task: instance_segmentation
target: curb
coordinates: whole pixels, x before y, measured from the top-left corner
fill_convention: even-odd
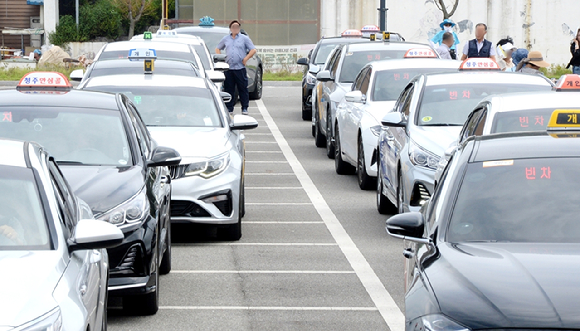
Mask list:
[[[263,81],[263,85],[266,87],[271,87],[290,86],[301,86],[303,82],[299,81]]]

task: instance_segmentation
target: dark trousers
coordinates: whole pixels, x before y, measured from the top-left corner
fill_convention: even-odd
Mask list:
[[[248,80],[247,75],[246,68],[236,70],[231,70],[225,71],[224,91],[228,93],[232,96],[232,100],[226,104],[227,109],[231,112],[233,112],[235,104],[234,96],[236,88],[237,88],[240,101],[241,101],[242,109],[248,109],[249,104]]]

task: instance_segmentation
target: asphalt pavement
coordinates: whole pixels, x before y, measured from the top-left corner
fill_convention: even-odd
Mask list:
[[[340,176],[335,173],[333,161],[328,159],[323,150],[315,147],[309,123],[300,119],[301,89],[295,84],[271,83],[265,82],[262,100],[251,102],[249,113],[259,121],[259,128],[246,132],[246,215],[243,221],[243,238],[238,242],[218,241],[214,228],[197,225],[173,225],[173,270],[160,280],[160,310],[155,316],[125,316],[113,303],[109,311],[109,330],[404,330],[403,258],[401,241],[388,237],[384,228],[386,217],[377,213],[374,191],[360,191],[355,176]]]

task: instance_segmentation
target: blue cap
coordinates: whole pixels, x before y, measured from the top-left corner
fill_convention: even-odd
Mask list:
[[[451,24],[453,28],[456,24],[454,22],[449,19],[442,20],[444,21],[440,23],[441,30],[442,29],[443,29],[445,24]]]
[[[39,49],[35,49],[33,52],[39,55],[42,55],[42,53]]]
[[[512,53],[512,60],[513,64],[517,66],[519,62],[528,57],[528,53],[529,53],[527,49],[519,48]]]

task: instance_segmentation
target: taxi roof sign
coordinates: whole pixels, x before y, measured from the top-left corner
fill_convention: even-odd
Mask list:
[[[156,32],[156,36],[159,37],[177,37],[177,31],[173,30],[159,30]]]
[[[154,49],[140,48],[136,48],[134,49],[130,49],[128,54],[128,58],[131,59],[156,59],[156,50]]]
[[[145,31],[143,35],[143,39],[146,40],[151,40],[152,38],[152,33],[149,31]]]
[[[580,109],[557,109],[552,112],[547,128],[550,131],[580,131]]]
[[[568,74],[561,76],[556,85],[554,88],[557,91],[580,91],[580,75],[576,74]]]
[[[26,74],[22,77],[17,86],[18,90],[30,89],[59,90],[70,90],[72,87],[72,85],[66,77],[62,73],[56,72],[44,72],[34,71]]]
[[[405,58],[438,58],[437,54],[432,49],[422,48],[412,48],[407,51],[404,57]]]
[[[341,34],[341,37],[362,37],[362,35],[361,31],[354,29],[346,29],[348,30],[344,30]]]
[[[468,58],[460,65],[459,70],[500,70],[499,65],[493,60],[489,58]]]

